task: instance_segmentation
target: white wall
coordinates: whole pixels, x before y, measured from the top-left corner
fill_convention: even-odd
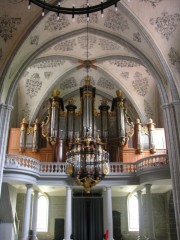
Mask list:
[[[0,226],[0,239],[3,240],[15,240],[14,232],[14,228],[12,223],[1,223]]]

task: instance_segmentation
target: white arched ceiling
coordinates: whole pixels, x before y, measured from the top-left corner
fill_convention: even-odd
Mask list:
[[[111,99],[116,96],[116,89],[122,89],[125,95],[134,106],[139,115],[143,121],[147,121],[149,117],[151,117],[155,115],[153,107],[155,104],[156,98],[151,97],[156,90],[156,84],[153,78],[147,69],[143,66],[138,57],[132,51],[109,38],[92,33],[88,30],[88,58],[91,62],[92,66],[89,71],[89,76],[91,77],[93,85],[102,93],[105,95],[101,97],[111,96]],[[82,33],[78,33],[63,40],[57,41],[43,51],[31,62],[30,66],[26,69],[19,82],[19,108],[20,112],[24,113],[24,109],[27,109],[27,105],[32,106],[29,115],[30,120],[34,118],[40,105],[51,93],[54,88],[60,89],[62,98],[69,94],[75,92],[81,86],[87,74],[87,72],[83,61],[87,60],[87,30],[85,27]],[[131,92],[135,90],[135,93],[132,98]],[[150,110],[146,111],[147,104]]]
[[[158,98],[157,89],[160,91],[161,99],[164,103],[168,99],[166,93],[170,95],[170,86],[177,95],[176,87],[178,90],[178,76],[179,68],[176,59],[174,65],[170,56],[178,47],[177,42],[173,42],[174,50],[170,50],[172,45],[171,38],[178,39],[177,35],[178,11],[178,1],[174,0],[170,3],[166,0],[132,0],[129,2],[125,0],[118,3],[118,13],[114,12],[113,8],[105,10],[104,18],[101,18],[99,13],[92,14],[89,23],[89,37],[88,59],[92,61],[93,66],[89,72],[100,95],[104,95],[110,99],[116,96],[116,89],[122,89],[125,97],[129,99],[129,106],[133,104],[135,111],[144,123],[148,118],[157,116],[158,109],[157,102]],[[82,64],[87,58],[87,24],[85,16],[77,16],[74,23],[71,19],[71,16],[61,15],[58,22],[56,18],[56,14],[49,13],[36,24],[35,24],[18,49],[4,76],[4,92],[2,92],[2,100],[12,103],[14,93],[14,89],[18,86],[18,93],[19,105],[18,110],[20,119],[26,112],[30,119],[34,119],[44,101],[51,95],[51,91],[55,88],[60,88],[62,98],[76,93],[82,80],[86,75],[86,71]],[[12,6],[12,1],[17,8],[9,8],[8,13],[15,16],[19,19],[19,24],[22,29],[18,37],[21,38],[26,30],[24,25],[29,20],[28,24],[36,21],[39,9],[35,6],[28,12],[26,7],[27,1],[9,0],[7,5]],[[172,28],[163,25],[163,20],[171,19],[171,24]],[[156,22],[159,13],[165,18],[162,18],[160,27]],[[168,11],[163,10],[163,5],[168,6]],[[66,0],[65,4],[71,4],[71,0]],[[24,9],[20,16],[18,9]],[[144,14],[147,7],[149,11]],[[9,48],[12,49],[10,45],[8,40]],[[166,69],[163,63],[167,64]],[[173,76],[175,81],[171,81]]]

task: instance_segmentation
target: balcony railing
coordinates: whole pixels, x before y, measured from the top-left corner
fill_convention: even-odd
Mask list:
[[[136,162],[136,166],[137,172],[143,171],[149,169],[164,167],[167,165],[169,165],[168,156],[165,154],[161,155],[156,155],[140,159],[140,160]]]
[[[4,172],[11,171],[17,172],[21,172],[25,171],[35,175],[37,174],[41,176],[53,176],[57,175],[60,176],[64,176],[66,175],[65,171],[66,165],[66,163],[60,162],[52,163],[54,162],[40,162],[30,157],[28,157],[20,155],[16,155],[8,154],[6,157],[4,168]],[[144,158],[141,159],[136,162],[131,163],[115,162],[111,162],[110,165],[110,170],[109,175],[119,176],[120,175],[135,175],[149,169],[155,169],[167,166],[169,165],[168,158],[169,157],[165,154],[161,155],[156,155]]]
[[[6,157],[4,168],[4,170],[9,169],[13,169],[18,171],[19,170],[25,170],[30,171],[35,173],[39,173],[40,169],[40,162],[37,160],[33,159],[33,158],[20,155],[7,154]]]

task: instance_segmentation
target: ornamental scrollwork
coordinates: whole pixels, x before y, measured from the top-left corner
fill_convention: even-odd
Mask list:
[[[18,30],[17,27],[17,25],[21,24],[21,18],[10,17],[6,14],[5,14],[1,17],[0,18],[0,36],[5,42],[10,39],[12,39],[13,35],[14,32]]]
[[[166,40],[169,40],[170,36],[171,38],[176,29],[180,20],[180,14],[177,13],[173,14],[168,14],[168,12],[165,12],[165,11],[160,14],[162,15],[161,17],[153,18],[150,19],[150,24],[155,25],[155,30],[156,28],[157,32],[161,34],[163,38],[166,38]]]

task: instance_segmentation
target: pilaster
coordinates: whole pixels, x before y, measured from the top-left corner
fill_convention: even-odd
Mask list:
[[[142,195],[142,191],[140,190],[137,191],[138,201],[139,217],[139,233],[138,240],[143,240],[145,239],[144,234],[144,214],[143,210]]]
[[[0,104],[0,190],[2,185],[3,171],[4,165],[6,153],[7,141],[8,137],[9,123],[11,110],[14,108],[10,105],[8,105],[1,103]]]
[[[180,213],[180,177],[179,179],[180,173],[180,101],[176,101],[169,104],[164,104],[162,107],[164,111],[164,115],[166,136],[169,161],[170,170],[171,174],[172,182],[173,188],[172,186],[174,205],[176,221],[176,225],[178,240],[180,240],[180,217],[179,219]]]
[[[151,190],[151,184],[147,184],[145,185],[146,191],[146,201],[147,205],[146,203],[147,210],[146,208],[147,214],[147,239],[150,240],[155,240],[154,228],[153,217],[152,201]]]

